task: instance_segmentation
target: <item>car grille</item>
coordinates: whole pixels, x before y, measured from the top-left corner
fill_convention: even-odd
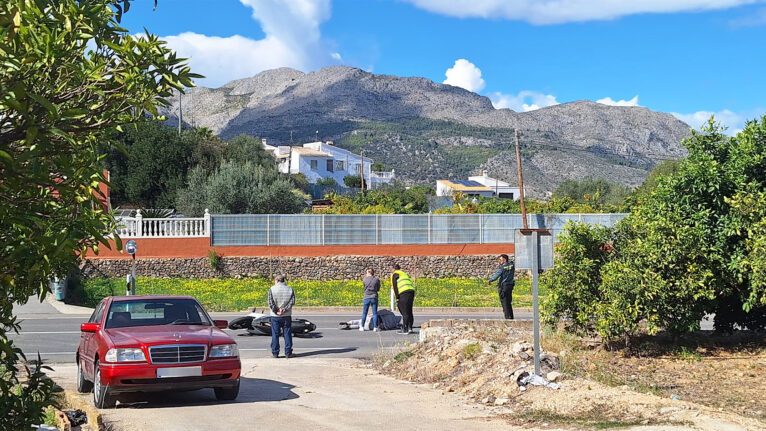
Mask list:
[[[172,364],[185,363],[204,362],[206,355],[206,345],[180,345],[165,345],[149,347],[149,351],[151,362],[157,364]]]

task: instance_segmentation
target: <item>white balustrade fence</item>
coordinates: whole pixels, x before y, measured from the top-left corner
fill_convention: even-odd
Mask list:
[[[119,226],[116,233],[122,238],[177,238],[210,237],[211,217],[209,213],[206,209],[204,217],[190,218],[143,218],[139,209],[135,217],[123,217],[119,219]]]

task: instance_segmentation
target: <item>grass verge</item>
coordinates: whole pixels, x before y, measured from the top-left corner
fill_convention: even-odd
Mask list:
[[[262,278],[236,279],[194,279],[138,277],[136,294],[190,295],[195,297],[210,311],[239,311],[254,306],[266,306],[268,289],[273,284],[270,280]],[[441,279],[414,279],[417,290],[415,305],[421,307],[500,307],[496,289],[481,279],[445,278]],[[293,280],[288,282],[294,289],[296,296],[296,306],[361,306],[363,291],[362,281],[346,281],[342,280],[314,281]],[[124,279],[95,278],[83,281],[73,289],[70,296],[75,303],[93,307],[104,297],[114,295],[124,295],[125,289]],[[530,307],[532,300],[529,280],[517,280],[513,301],[514,307]],[[382,280],[380,307],[386,307],[391,283],[387,280]],[[541,289],[540,295],[545,296],[545,291]]]

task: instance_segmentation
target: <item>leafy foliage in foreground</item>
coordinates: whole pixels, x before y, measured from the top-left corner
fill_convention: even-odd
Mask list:
[[[759,330],[766,328],[766,170],[766,116],[759,121],[749,122],[745,129],[734,137],[728,137],[712,122],[701,132],[695,132],[684,143],[690,153],[674,173],[660,179],[645,201],[635,205],[629,217],[620,222],[612,232],[571,224],[563,236],[557,267],[542,278],[552,293],[545,305],[550,322],[564,317],[581,326],[590,326],[607,340],[623,338],[628,342],[644,322],[650,335],[662,330],[678,333],[698,330],[700,320],[707,314],[715,314],[716,330],[731,331],[738,327]]]
[[[12,311],[14,303],[23,304],[32,296],[45,297],[49,277],[66,274],[76,265],[77,253],[107,242],[106,233],[114,231],[115,221],[98,202],[98,183],[104,180],[99,163],[98,144],[113,142],[113,133],[123,125],[146,121],[146,114],[157,115],[157,106],[164,105],[172,90],[193,85],[189,68],[155,36],[148,34],[136,38],[118,26],[119,18],[130,5],[129,0],[5,0],[0,3],[0,168],[0,340],[0,429],[27,429],[43,420],[43,407],[49,404],[52,383],[45,379],[39,362],[28,369],[24,378],[18,364],[26,358],[7,336],[9,330],[18,331],[19,325]]]

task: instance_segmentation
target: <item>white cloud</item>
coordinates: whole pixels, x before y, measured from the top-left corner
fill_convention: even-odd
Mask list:
[[[507,108],[519,112],[527,112],[545,107],[560,104],[553,95],[544,94],[539,92],[524,90],[515,95],[511,94],[505,94],[497,92],[489,93],[488,96],[496,109],[500,109]]]
[[[744,128],[746,119],[744,115],[738,114],[727,109],[718,112],[710,111],[698,111],[690,114],[686,114],[671,112],[672,115],[684,122],[694,129],[698,130],[707,123],[711,116],[715,116],[715,121],[720,123],[727,127],[726,134],[733,136]]]
[[[519,20],[537,24],[556,24],[568,22],[580,22],[594,20],[606,20],[634,14],[688,12],[725,9],[747,4],[759,3],[765,0],[642,0],[638,1],[616,0],[474,0],[470,1],[440,0],[405,0],[420,8],[432,12],[463,18],[481,18]]]
[[[638,104],[638,94],[629,100],[620,100],[616,101],[609,97],[603,98],[596,101],[597,103],[614,106],[622,106],[635,107],[642,106]]]
[[[212,87],[217,87],[229,81],[254,75],[264,70],[280,67],[290,67],[307,72],[331,64],[336,64],[342,61],[340,54],[333,51],[321,37],[320,24],[330,18],[330,0],[239,0],[253,10],[253,18],[259,23],[266,37],[256,40],[237,35],[229,37],[210,36],[190,32],[162,37],[168,42],[168,46],[182,57],[190,58],[192,71],[205,75],[205,79],[197,80],[197,84]]]
[[[469,91],[478,92],[482,90],[485,86],[485,82],[480,75],[482,75],[481,70],[468,60],[464,59],[457,59],[453,67],[447,69],[445,73],[447,79],[443,83],[463,88]]]
[[[729,21],[730,25],[735,28],[749,27],[753,27],[757,26],[766,25],[766,8],[763,8],[755,12],[739,18]]]

